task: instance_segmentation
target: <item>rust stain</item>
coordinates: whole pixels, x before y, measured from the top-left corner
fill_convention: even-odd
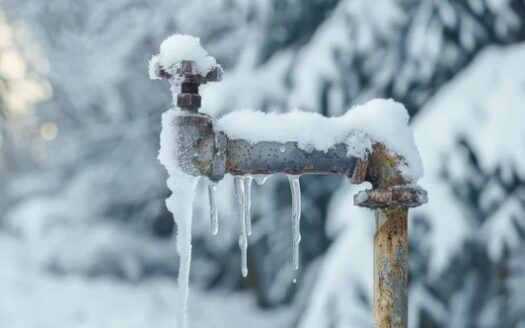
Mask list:
[[[407,291],[408,273],[406,269],[408,266],[408,244],[407,221],[407,208],[403,207],[390,207],[392,208],[376,209],[376,217],[378,228],[374,236],[374,271],[375,275],[374,288],[374,304],[375,328],[405,328],[407,324]]]
[[[366,174],[366,180],[372,183],[375,188],[384,188],[397,185],[404,185],[406,182],[399,169],[398,164],[403,158],[391,152],[387,149],[385,145],[381,143],[376,143],[373,147],[368,159],[368,166]]]
[[[201,151],[207,147],[208,147],[209,144],[213,142],[213,140],[209,139],[202,139],[197,143],[196,148],[199,151]]]

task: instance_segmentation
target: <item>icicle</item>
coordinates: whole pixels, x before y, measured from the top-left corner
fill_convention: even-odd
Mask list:
[[[166,201],[166,205],[168,209],[173,215],[177,228],[177,234],[176,245],[180,260],[178,277],[177,298],[177,314],[176,312],[177,327],[183,328],[187,327],[187,309],[189,289],[189,281],[191,257],[191,248],[192,250],[191,240],[192,207],[195,189],[197,182],[196,178],[191,177],[181,174],[179,175],[173,175],[168,178],[168,186],[172,192],[171,196]]]
[[[248,235],[247,231],[247,227],[245,215],[245,197],[244,182],[244,178],[239,176],[234,177],[234,182],[237,201],[239,217],[239,227],[240,231],[239,236],[239,245],[241,252],[241,270],[243,277],[246,277],[248,273],[247,262]]]
[[[256,182],[258,185],[262,185],[266,182],[269,177],[269,175],[255,175],[254,178]]]
[[[248,176],[243,178],[244,186],[244,209],[245,213],[244,215],[244,219],[246,223],[246,227],[247,235],[250,236],[252,232],[251,229],[251,186],[253,178],[250,176]]]
[[[212,181],[208,180],[208,192],[209,200],[210,218],[210,222],[211,234],[213,235],[217,235],[218,231],[218,213],[216,201],[216,191],[217,183]]]
[[[301,239],[300,230],[301,203],[301,193],[300,189],[299,176],[295,175],[288,175],[292,196],[292,228],[293,250],[293,266],[296,271],[299,267],[299,244]]]

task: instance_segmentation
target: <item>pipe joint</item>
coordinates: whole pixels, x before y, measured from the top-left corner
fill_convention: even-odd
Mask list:
[[[427,192],[418,186],[393,186],[395,187],[381,188],[362,191],[354,196],[354,204],[358,206],[372,208],[377,208],[394,206],[415,207],[419,206],[427,202]]]

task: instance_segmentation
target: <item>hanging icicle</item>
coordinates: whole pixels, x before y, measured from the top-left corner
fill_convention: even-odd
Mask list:
[[[244,190],[244,217],[246,224],[247,235],[250,236],[252,232],[251,223],[251,186],[253,178],[251,176],[247,176],[243,178]]]
[[[208,192],[209,200],[210,218],[210,222],[211,234],[213,235],[217,235],[218,231],[218,211],[216,201],[216,193],[217,183],[212,181],[208,180]]]
[[[247,260],[248,236],[245,212],[245,197],[244,182],[244,178],[237,175],[234,179],[234,183],[237,201],[238,210],[239,218],[239,245],[241,252],[241,268],[242,276],[246,277],[248,273]]]
[[[254,178],[256,182],[258,185],[262,185],[267,181],[270,176],[268,175],[255,175]]]
[[[296,271],[299,267],[299,244],[301,239],[300,230],[301,203],[301,193],[299,180],[299,176],[295,175],[288,175],[288,178],[290,185],[292,197],[292,233],[293,247],[292,251],[293,255],[293,266]]]

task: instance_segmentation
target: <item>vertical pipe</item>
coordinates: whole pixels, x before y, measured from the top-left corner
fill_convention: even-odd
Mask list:
[[[376,231],[374,237],[374,299],[373,303],[375,326],[377,328],[407,328],[407,307],[408,257],[407,207],[399,206],[390,206],[382,208],[376,208],[375,212],[376,224]]]

